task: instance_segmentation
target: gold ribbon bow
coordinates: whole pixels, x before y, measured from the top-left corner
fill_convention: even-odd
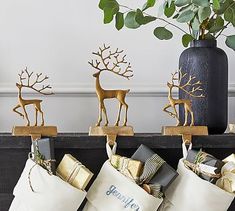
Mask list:
[[[233,193],[235,192],[235,163],[231,162],[228,162],[222,167],[221,172],[222,177],[221,178],[217,180],[216,185],[222,189],[228,192]]]

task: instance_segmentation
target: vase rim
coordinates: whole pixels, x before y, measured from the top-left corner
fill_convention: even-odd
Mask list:
[[[213,39],[209,39],[211,40],[194,40],[190,43],[190,47],[216,47],[217,45],[217,40]]]

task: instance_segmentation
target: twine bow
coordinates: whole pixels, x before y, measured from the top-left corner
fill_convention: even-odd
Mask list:
[[[35,152],[31,152],[28,154],[28,158],[31,159],[34,157],[34,160],[32,160],[36,163],[30,168],[28,175],[28,179],[29,185],[33,193],[34,191],[35,193],[33,186],[32,187],[31,174],[33,169],[38,165],[45,169],[49,175],[51,175],[53,174],[51,166],[52,166],[52,162],[54,162],[57,160],[51,159],[46,160],[44,155],[41,154],[39,150],[37,143],[36,146]]]
[[[163,193],[161,191],[161,185],[159,184],[149,184],[149,183],[153,177],[158,171],[160,168],[165,162],[161,157],[156,154],[153,155],[153,156],[146,160],[144,167],[143,173],[142,174],[139,179],[138,184],[141,185],[146,184],[148,185],[150,189],[150,193],[155,197],[157,198],[161,198],[163,197]]]
[[[213,171],[217,168],[209,166],[204,164],[203,163],[208,155],[208,154],[200,150],[196,156],[195,159],[194,163],[189,162],[188,160],[183,160],[185,167],[191,170],[196,174],[198,175],[202,174],[209,177],[214,178],[219,178],[221,177],[221,173],[217,174]]]

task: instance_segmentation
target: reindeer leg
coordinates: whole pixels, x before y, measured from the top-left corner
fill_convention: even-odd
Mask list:
[[[102,120],[102,104],[103,103],[99,102],[99,114],[98,121],[96,125],[96,126],[100,126],[100,124]]]
[[[41,106],[42,105],[38,104],[37,103],[36,108],[41,114],[41,126],[44,126],[44,114],[42,110],[41,111]],[[37,119],[37,116],[36,117]]]
[[[185,121],[183,126],[186,126],[188,121],[188,109],[185,105],[184,108],[185,115],[184,113],[185,117]]]
[[[194,114],[192,110],[191,110],[190,114],[191,112],[191,122],[190,126],[193,126],[194,124]]]
[[[42,121],[41,126],[44,126],[44,114],[41,109],[40,112],[42,117]]]
[[[124,101],[125,109],[126,107],[125,111],[126,109],[125,114],[124,122],[123,126],[126,126],[127,124],[127,118],[128,110],[128,106]]]
[[[115,125],[116,126],[120,125],[119,124],[121,111],[122,107],[122,103],[120,101],[119,105],[119,109],[117,119]]]
[[[22,106],[19,104],[17,106],[13,108],[14,113],[15,112],[24,118],[24,115],[20,112],[16,110]]]
[[[175,118],[175,114],[171,112],[168,110],[167,109],[171,107],[173,107],[169,104],[167,105],[163,108],[164,113],[165,112],[172,117]]]
[[[175,113],[175,117],[177,121],[177,126],[181,125],[180,124],[178,113],[175,106],[174,105],[173,109]]]
[[[35,106],[35,126],[37,126],[38,112],[38,110]]]
[[[102,109],[105,115],[106,121],[105,126],[108,126],[108,122],[109,124],[108,119],[106,109],[103,101],[102,103]]]
[[[30,126],[30,123],[27,112],[25,108],[25,106],[23,106],[23,110],[25,115],[24,115],[27,121],[27,125],[25,126]]]

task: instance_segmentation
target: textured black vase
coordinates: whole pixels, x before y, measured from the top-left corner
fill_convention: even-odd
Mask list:
[[[191,43],[191,47],[187,49],[181,54],[179,62],[179,66],[183,72],[187,72],[189,76],[192,75],[202,82],[203,94],[206,96],[203,98],[197,98],[189,97],[187,94],[180,90],[179,93],[180,98],[185,99],[191,99],[195,118],[195,125],[204,125],[208,126],[209,132],[211,134],[218,134],[223,133],[226,129],[227,125],[228,105],[228,61],[226,53],[221,49],[217,47],[216,40],[196,40]],[[184,110],[181,106],[179,114],[181,122],[184,122]]]

